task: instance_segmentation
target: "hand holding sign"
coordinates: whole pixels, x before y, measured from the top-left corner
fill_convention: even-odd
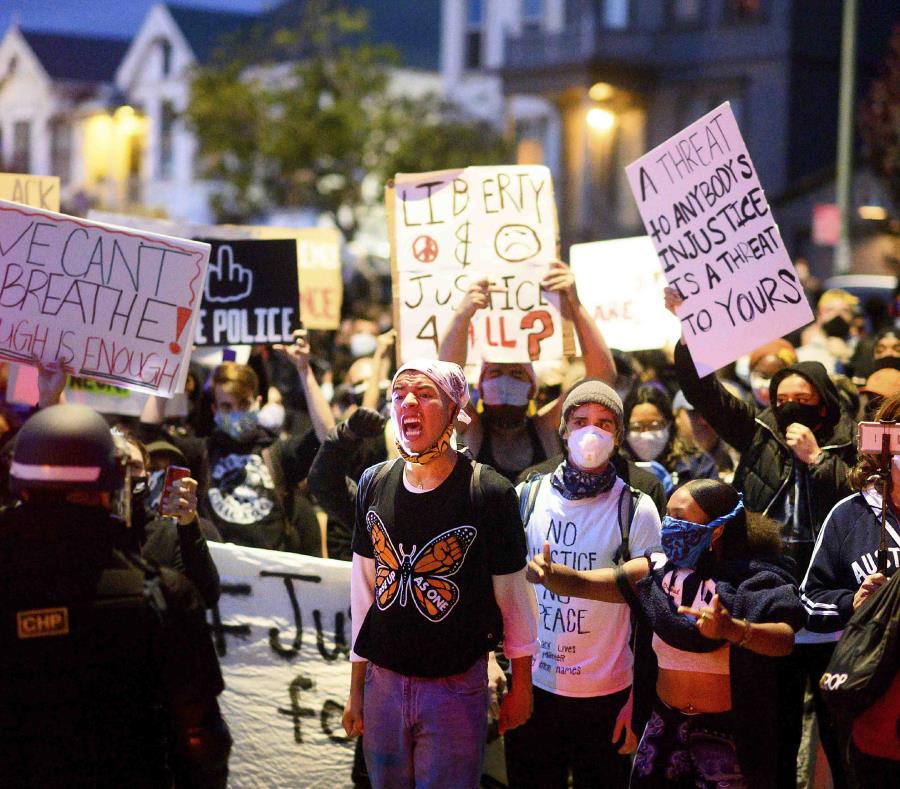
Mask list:
[[[205,292],[205,300],[211,302],[228,303],[242,300],[249,296],[253,289],[253,272],[234,261],[233,248],[229,245],[219,246],[216,263],[209,263]]]
[[[550,269],[541,282],[541,288],[552,293],[560,293],[572,308],[577,307],[579,303],[575,275],[567,264],[556,259],[550,265]]]

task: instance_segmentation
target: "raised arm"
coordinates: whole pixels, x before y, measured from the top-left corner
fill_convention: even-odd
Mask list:
[[[273,346],[275,350],[284,353],[296,367],[304,393],[308,410],[315,434],[319,441],[323,441],[330,430],[336,425],[328,403],[319,386],[309,362],[310,351],[307,334],[305,330],[294,331],[295,343],[289,346],[280,344]]]
[[[372,373],[367,383],[366,391],[363,396],[361,407],[374,410],[378,409],[381,396],[381,382],[389,372],[389,354],[396,341],[396,330],[392,329],[380,335],[377,339],[376,351],[373,355]]]
[[[441,339],[439,347],[439,359],[456,363],[461,366],[465,366],[467,355],[468,333],[471,321],[477,310],[487,308],[490,303],[490,284],[488,279],[481,279],[471,284],[454,314],[445,336]]]
[[[577,290],[575,276],[568,265],[560,260],[551,263],[550,270],[541,283],[542,289],[561,295],[561,309],[573,322],[582,352],[587,376],[599,378],[610,385],[614,384],[616,376],[615,363],[612,354],[595,321],[580,301]]]

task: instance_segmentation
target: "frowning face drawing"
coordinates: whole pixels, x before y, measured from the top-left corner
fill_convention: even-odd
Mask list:
[[[541,244],[537,234],[531,227],[523,224],[506,224],[499,229],[495,237],[495,252],[503,260],[514,263],[528,260],[535,257],[541,251]]]

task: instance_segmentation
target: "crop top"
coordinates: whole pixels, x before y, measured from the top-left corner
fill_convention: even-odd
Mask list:
[[[662,669],[724,675],[729,675],[730,644],[725,644],[710,652],[692,652],[679,649],[669,645],[654,633],[652,640],[652,647],[657,656],[658,664]],[[689,569],[677,569],[666,572],[661,585],[676,606],[682,605],[685,594],[690,601],[689,606],[696,609],[709,606],[715,593],[715,581],[711,579],[704,579]]]

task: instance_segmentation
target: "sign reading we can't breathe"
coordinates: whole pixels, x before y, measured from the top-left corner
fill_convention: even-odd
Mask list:
[[[813,316],[762,189],[758,177],[730,107],[726,102],[625,168],[643,220],[669,285],[677,289],[685,301],[678,311],[682,332],[700,376],[709,374],[766,343],[812,321]]]
[[[492,166],[413,174],[398,174],[387,194],[391,231],[396,325],[399,329],[399,353],[402,361],[417,357],[435,357],[455,311],[470,284],[486,277],[492,286],[490,307],[475,313],[469,332],[468,363],[476,363],[482,359],[499,362],[522,362],[562,358],[568,325],[561,318],[558,295],[542,291],[539,284],[557,255],[558,231],[552,181],[548,168],[538,166]]]
[[[212,248],[195,340],[197,346],[220,346],[224,345],[292,342],[292,332],[299,327],[299,292],[296,242],[292,239],[276,240],[236,240],[204,239]]]
[[[208,244],[125,229],[0,200],[0,358],[32,365],[56,363],[78,376],[147,393],[170,396],[183,390],[209,252]]]

